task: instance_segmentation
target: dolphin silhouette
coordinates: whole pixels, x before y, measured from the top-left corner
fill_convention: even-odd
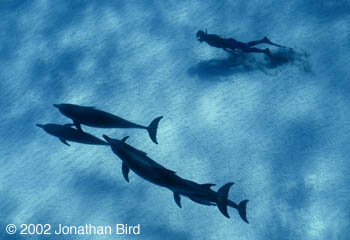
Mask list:
[[[210,188],[216,184],[206,183],[208,184],[200,184],[178,177],[175,172],[165,168],[147,156],[147,154],[133,147],[126,143],[127,137],[125,137],[121,140],[111,138],[103,134],[103,138],[110,144],[112,150],[122,161],[122,172],[126,181],[129,182],[129,176],[128,176],[130,169],[143,178],[157,185],[168,188],[169,190],[173,191],[173,196],[177,205],[181,208],[181,195],[185,196],[197,203],[210,206],[211,205],[217,205],[220,211],[225,217],[230,218],[227,211],[227,206],[237,209],[240,216],[246,223],[249,223],[246,216],[246,205],[249,200],[245,200],[238,204],[228,199],[228,192],[233,183],[228,183],[223,186],[216,192]]]
[[[131,128],[146,129],[151,139],[154,143],[158,144],[156,137],[159,122],[162,118],[162,116],[156,118],[152,121],[148,127],[147,127],[133,123],[115,115],[96,109],[93,107],[88,107],[71,104],[53,104],[61,113],[67,117],[72,119],[74,124],[77,128],[82,131],[81,124],[93,127],[104,128]]]
[[[69,141],[86,144],[97,145],[109,145],[108,143],[88,133],[80,131],[76,129],[72,128],[73,124],[60,125],[58,124],[37,124],[35,125],[41,128],[42,128],[48,133],[59,138],[60,141],[66,145],[71,146],[66,142]]]

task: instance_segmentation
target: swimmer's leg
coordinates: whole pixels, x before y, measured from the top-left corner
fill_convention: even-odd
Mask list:
[[[249,52],[263,53],[270,57],[272,57],[271,53],[269,49],[269,48],[264,49],[252,48],[251,47],[249,48],[244,49],[244,52],[251,53]]]
[[[263,38],[263,39],[255,41],[251,41],[246,44],[250,47],[260,44],[264,43],[269,44],[273,43],[266,37]]]
[[[236,52],[236,50],[228,49],[227,48],[223,48],[223,50],[232,54],[235,54]]]
[[[252,41],[247,43],[247,44],[249,47],[254,46],[258,44],[262,44],[263,43],[275,46],[282,48],[287,48],[291,49],[291,48],[277,44],[272,42],[265,36],[263,39],[256,41]]]

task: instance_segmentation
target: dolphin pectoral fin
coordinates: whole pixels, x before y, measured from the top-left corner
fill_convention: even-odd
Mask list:
[[[235,183],[231,182],[226,184],[219,189],[217,193],[217,205],[220,211],[225,217],[230,218],[227,211],[228,199],[228,194],[230,187]]]
[[[122,173],[126,181],[129,182],[128,173],[129,173],[129,169],[123,162],[122,167]]]
[[[63,126],[69,127],[73,127],[75,125],[72,123],[68,123],[63,125]]]
[[[128,136],[127,136],[121,139],[123,140],[120,141],[126,142],[126,140],[130,137]]]
[[[73,121],[74,124],[77,129],[83,132],[83,131],[79,122],[75,121]]]
[[[181,203],[181,199],[179,194],[175,192],[174,192],[173,196],[174,194],[174,199],[176,203],[179,207],[180,208],[182,208]]]
[[[69,146],[71,145],[67,143],[65,139],[61,138],[58,139],[64,144],[68,146]]]

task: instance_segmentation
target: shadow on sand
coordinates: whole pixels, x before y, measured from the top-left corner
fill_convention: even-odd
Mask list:
[[[263,56],[255,54],[250,54],[239,52],[232,53],[230,56],[224,59],[214,59],[206,61],[202,61],[193,66],[188,69],[188,74],[192,76],[197,76],[204,79],[209,79],[222,76],[228,76],[237,73],[247,72],[259,70],[267,75],[277,75],[277,69],[285,65],[292,65],[305,72],[311,72],[311,68],[308,59],[309,55],[303,51],[296,51],[292,49],[281,49],[272,53],[273,57]]]

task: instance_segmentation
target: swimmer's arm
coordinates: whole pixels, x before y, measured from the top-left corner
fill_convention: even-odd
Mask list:
[[[234,52],[236,51],[230,50],[226,49],[228,48],[223,48],[223,50],[232,54],[236,53]]]

